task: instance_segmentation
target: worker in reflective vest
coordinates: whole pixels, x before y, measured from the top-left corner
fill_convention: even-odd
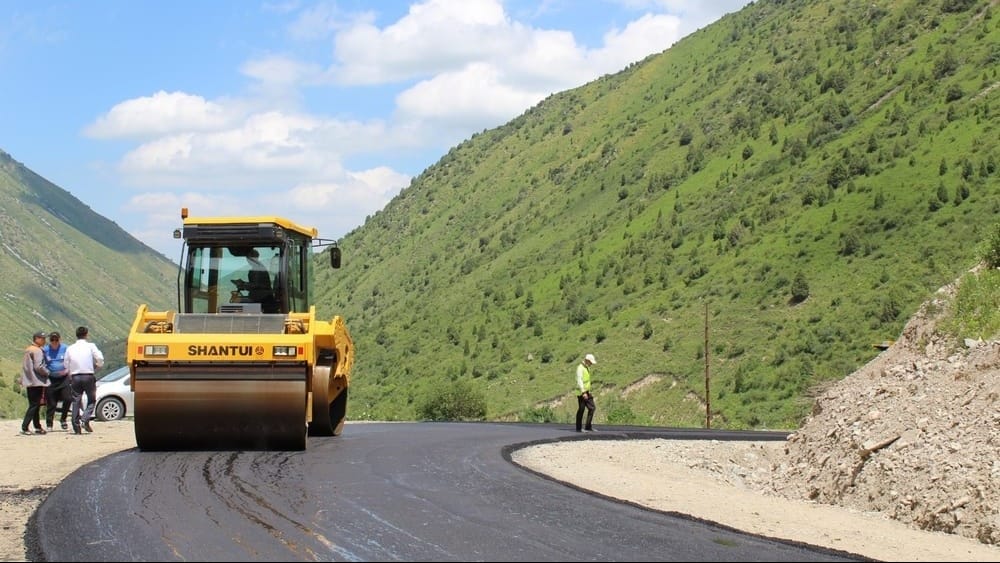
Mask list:
[[[590,367],[596,364],[596,360],[593,354],[588,353],[577,367],[576,374],[576,389],[578,401],[578,409],[576,415],[576,431],[580,432],[584,431],[589,432],[593,432],[592,421],[596,407],[593,396],[591,392],[591,376]],[[587,411],[586,425],[583,425],[583,415],[585,408]]]

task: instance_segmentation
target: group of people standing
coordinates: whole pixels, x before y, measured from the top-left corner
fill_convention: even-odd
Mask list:
[[[104,356],[98,347],[88,340],[89,330],[85,325],[76,329],[76,342],[68,346],[62,342],[59,332],[47,333],[40,331],[33,334],[31,344],[26,348],[22,367],[21,384],[27,392],[28,406],[22,422],[21,434],[28,435],[32,434],[30,427],[33,423],[35,434],[45,434],[52,431],[58,404],[62,404],[60,420],[62,430],[68,430],[67,418],[69,418],[75,434],[82,434],[82,431],[93,432],[90,422],[94,414],[96,398],[96,382],[95,371],[104,366]],[[41,408],[44,401],[46,408],[46,429],[41,426]],[[86,408],[81,408],[82,399],[85,395],[87,399]]]

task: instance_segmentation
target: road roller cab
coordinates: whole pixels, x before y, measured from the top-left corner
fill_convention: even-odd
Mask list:
[[[305,450],[307,436],[339,436],[346,417],[347,395],[354,351],[349,332],[339,315],[328,321],[317,319],[312,298],[313,270],[316,258],[328,254],[331,267],[340,268],[341,253],[334,241],[317,238],[317,230],[277,217],[191,217],[182,209],[183,228],[173,234],[184,241],[179,270],[176,310],[152,311],[140,304],[128,337],[127,356],[135,398],[135,436],[141,450],[185,450],[218,449]],[[313,249],[329,247],[320,254]]]

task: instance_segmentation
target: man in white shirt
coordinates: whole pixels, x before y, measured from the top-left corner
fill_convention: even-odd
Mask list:
[[[70,377],[73,394],[72,415],[72,423],[75,434],[81,434],[81,426],[89,433],[93,432],[90,422],[95,409],[96,397],[96,384],[95,371],[104,366],[104,358],[102,353],[95,344],[88,341],[89,332],[87,327],[81,326],[76,329],[77,341],[68,347],[65,356],[65,366]],[[85,392],[87,396],[87,403],[85,411],[81,416],[80,408],[81,398]]]

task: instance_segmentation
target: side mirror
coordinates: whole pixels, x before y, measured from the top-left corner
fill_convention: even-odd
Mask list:
[[[341,268],[341,250],[338,246],[333,246],[330,250],[330,260],[332,268],[337,269]]]

